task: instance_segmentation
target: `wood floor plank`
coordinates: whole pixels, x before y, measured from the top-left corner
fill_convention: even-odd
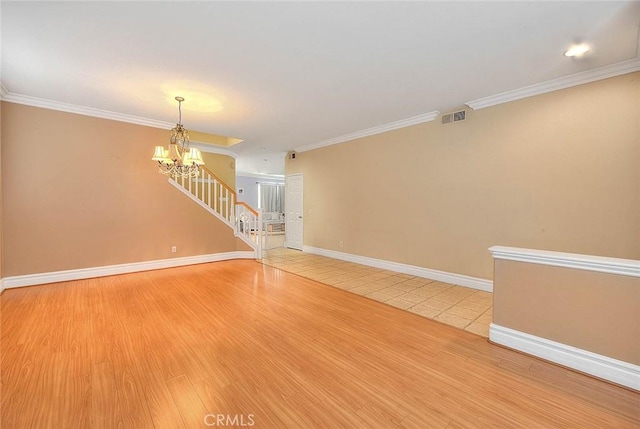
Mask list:
[[[181,375],[166,381],[166,384],[170,393],[186,427],[189,428],[197,428],[206,427],[205,422],[205,418],[210,412],[203,404],[196,391],[186,375]]]
[[[283,422],[279,419],[274,411],[264,406],[257,396],[248,390],[246,385],[242,384],[227,384],[221,385],[215,378],[206,379],[194,384],[194,388],[208,411],[213,415],[236,416],[240,416],[246,422],[252,421],[260,427],[283,427]]]
[[[487,339],[324,284],[251,261],[230,261],[3,291],[0,300],[0,352],[1,424],[3,428],[112,427],[203,428],[206,414],[248,419],[250,414],[257,428],[302,427],[458,428],[462,427],[585,428],[637,428],[640,424],[640,394],[489,343]]]
[[[144,386],[147,382],[146,378],[148,374],[140,374],[135,367],[128,367],[124,368],[115,368],[115,375],[118,398],[118,402],[120,406],[120,410],[123,420],[124,427],[144,429],[144,428],[153,429],[154,425],[148,407],[148,402],[144,390]]]
[[[117,385],[114,372],[113,365],[109,360],[93,365],[91,380],[91,426],[95,428],[102,427],[107,429],[124,427],[117,391]],[[59,405],[52,407],[55,410]]]
[[[185,428],[184,423],[162,375],[157,372],[153,372],[146,375],[144,387],[148,407],[154,426],[157,428],[180,429]]]

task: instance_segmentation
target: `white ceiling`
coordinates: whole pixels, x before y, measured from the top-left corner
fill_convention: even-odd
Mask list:
[[[183,121],[186,128],[245,139],[232,149],[239,154],[238,172],[283,174],[282,152],[433,111],[448,111],[469,101],[637,57],[640,16],[640,2],[152,2],[2,2],[2,81],[8,92],[170,122],[177,121],[176,95],[184,95]],[[563,52],[574,42],[588,42],[593,50],[581,60],[564,57]]]

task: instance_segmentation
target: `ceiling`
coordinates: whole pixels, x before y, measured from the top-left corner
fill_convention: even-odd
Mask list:
[[[2,43],[1,80],[8,92],[169,122],[177,121],[176,95],[183,95],[183,122],[187,128],[245,140],[230,149],[238,154],[238,173],[282,174],[284,151],[434,111],[446,112],[469,101],[638,57],[640,2],[181,2],[1,2]],[[562,52],[576,42],[588,42],[593,49],[581,59],[564,57]]]

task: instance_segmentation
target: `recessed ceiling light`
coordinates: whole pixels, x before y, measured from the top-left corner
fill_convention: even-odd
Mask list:
[[[569,48],[564,54],[565,56],[570,57],[579,57],[581,56],[589,50],[589,46],[586,44],[577,44],[579,45],[574,45]]]

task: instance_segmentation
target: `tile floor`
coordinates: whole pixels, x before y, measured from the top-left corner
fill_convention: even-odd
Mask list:
[[[492,319],[492,297],[491,293],[381,269],[284,248],[278,248],[266,251],[262,263],[290,272],[415,313],[428,318],[487,337],[489,332],[489,325]]]

